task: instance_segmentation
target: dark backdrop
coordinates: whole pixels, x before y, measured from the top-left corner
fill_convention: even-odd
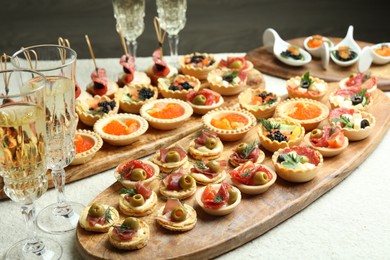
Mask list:
[[[179,54],[186,54],[194,51],[207,52],[245,52],[262,45],[262,34],[265,29],[271,27],[278,31],[282,39],[288,39],[308,36],[314,34],[321,34],[327,36],[344,37],[349,25],[354,25],[355,31],[355,39],[375,43],[390,41],[389,18],[389,12],[384,0],[366,1],[354,1],[332,0],[324,1],[304,0],[188,0],[186,27],[180,32]],[[59,37],[68,38],[73,48],[78,52],[79,58],[90,58],[84,35],[89,34],[96,58],[119,57],[123,52],[118,35],[115,30],[115,21],[111,1],[105,0],[14,0],[3,1],[0,10],[0,51],[10,55],[22,46],[26,46],[45,43],[56,43]],[[138,56],[149,56],[157,46],[157,42],[153,25],[153,17],[157,15],[156,8],[154,0],[146,0],[145,30],[138,40]],[[167,51],[167,41],[165,47]]]

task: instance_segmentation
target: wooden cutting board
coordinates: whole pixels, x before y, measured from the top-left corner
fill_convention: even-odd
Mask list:
[[[149,242],[145,248],[135,251],[124,251],[118,250],[111,246],[107,239],[107,234],[98,234],[86,231],[79,226],[76,231],[77,247],[82,256],[87,259],[209,259],[233,249],[261,235],[306,207],[351,174],[354,169],[362,163],[375,148],[386,132],[390,125],[390,114],[382,112],[390,109],[390,100],[382,91],[378,90],[374,93],[374,104],[370,111],[376,118],[376,125],[372,133],[367,139],[357,142],[351,142],[343,153],[333,158],[325,158],[323,168],[313,180],[302,184],[293,184],[278,178],[268,191],[261,195],[244,195],[241,202],[233,213],[226,216],[218,217],[208,215],[195,203],[194,196],[184,201],[197,211],[198,222],[193,230],[183,233],[170,232],[160,227],[155,220],[155,211],[152,215],[141,218],[149,224],[151,231],[151,236]],[[108,188],[95,198],[93,202],[97,201],[111,205],[118,209],[119,190],[123,187],[117,182]],[[224,151],[221,159],[227,159],[231,152],[232,148],[243,141],[250,142],[259,138],[254,127],[243,140],[224,143]],[[186,149],[193,135],[177,142]],[[267,152],[264,163],[272,168],[271,153]],[[335,89],[338,85],[332,82],[331,88]],[[157,208],[165,204],[159,200]],[[158,187],[154,182],[154,188]]]
[[[245,58],[249,60],[253,63],[255,68],[266,74],[286,79],[296,76],[303,75],[305,72],[310,71],[311,75],[322,79],[328,82],[333,82],[338,81],[349,76],[350,74],[358,72],[357,63],[348,67],[341,67],[336,64],[330,59],[327,71],[322,68],[320,59],[313,58],[311,62],[301,67],[294,67],[283,63],[276,58],[273,54],[268,52],[264,47],[260,47],[248,52]],[[385,91],[390,90],[390,63],[383,65],[376,65],[372,64],[370,68],[371,73],[378,78],[378,87]],[[303,48],[303,43],[305,38],[298,38],[287,41],[293,44]],[[357,42],[361,48],[373,45],[370,43],[357,41]],[[336,44],[343,39],[337,38],[327,37]]]
[[[130,158],[135,159],[149,155],[154,152],[154,151],[183,138],[188,135],[198,130],[202,127],[201,116],[194,114],[178,128],[171,130],[160,130],[149,127],[146,133],[141,136],[135,143],[125,146],[115,146],[105,143],[101,149],[96,154],[91,161],[81,165],[69,166],[65,169],[66,173],[66,183],[70,183],[102,172],[115,167],[122,161]],[[237,99],[237,95],[232,96],[224,96],[224,102],[223,106],[238,106]],[[256,82],[256,86],[260,88],[265,88],[265,81],[263,76],[260,72],[254,79]],[[0,199],[6,199],[8,198],[3,189],[3,178],[0,176]],[[54,185],[50,171],[47,175],[49,182],[48,187],[53,189]],[[93,129],[79,122],[78,128],[93,130]]]

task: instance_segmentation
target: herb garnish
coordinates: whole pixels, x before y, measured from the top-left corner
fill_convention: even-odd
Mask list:
[[[229,71],[227,72],[222,76],[223,80],[228,82],[231,83],[232,83],[234,79],[238,76],[239,72],[240,71]]]
[[[301,156],[295,152],[290,152],[292,153],[285,154],[281,154],[279,155],[283,157],[284,161],[282,161],[282,165],[287,168],[291,169],[295,169],[297,164],[299,163],[303,163],[307,158],[306,158],[303,156]]]
[[[301,77],[300,86],[303,88],[309,88],[313,83],[313,81],[311,77],[310,76],[309,70],[308,72],[307,72]]]
[[[250,144],[246,145],[244,150],[242,154],[244,157],[242,158],[247,158],[254,149],[258,146],[258,142],[256,141],[254,141]]]
[[[133,196],[137,194],[136,190],[131,188],[123,188],[120,190],[120,194],[130,194],[128,195]]]
[[[341,115],[340,118],[334,118],[330,121],[337,123],[338,122],[342,123],[343,127],[349,128],[353,128],[353,125],[349,118],[343,115]]]
[[[204,162],[202,161],[195,161],[193,162],[195,167],[201,170],[207,170],[208,168]]]
[[[105,212],[105,218],[106,222],[111,222],[113,221],[112,216],[113,209],[109,207],[108,207]]]
[[[272,123],[272,122],[267,120],[263,118],[259,118],[258,121],[258,122],[262,123],[262,124],[267,131],[270,131],[274,129],[280,129],[280,123]]]

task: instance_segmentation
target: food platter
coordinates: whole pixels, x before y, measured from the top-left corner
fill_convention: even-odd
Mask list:
[[[380,112],[390,109],[390,100],[380,89],[374,93],[374,104],[369,111],[376,117],[377,123],[372,133],[367,139],[357,142],[352,142],[342,154],[334,157],[325,159],[323,170],[311,181],[301,184],[293,184],[278,178],[273,186],[265,194],[255,196],[243,195],[241,202],[235,211],[228,215],[221,217],[207,215],[194,201],[194,197],[187,199],[186,203],[194,206],[198,216],[198,222],[193,230],[183,233],[168,232],[159,227],[154,219],[155,213],[143,218],[151,227],[151,238],[147,246],[140,250],[128,252],[117,250],[110,246],[107,240],[106,234],[96,234],[85,231],[78,226],[76,236],[78,249],[85,259],[125,259],[131,257],[150,259],[185,259],[189,258],[199,259],[212,258],[239,246],[259,236],[295,214],[307,206],[351,174],[354,169],[360,165],[375,148],[390,126],[390,114]],[[118,192],[121,188],[121,183],[115,183],[92,200],[108,204],[117,207],[118,201]],[[254,127],[246,136],[244,140],[224,143],[225,147],[222,157],[226,157],[231,153],[231,149],[240,142],[258,139],[256,131]],[[178,141],[179,144],[186,148],[193,135],[189,135]],[[266,152],[265,165],[272,167],[270,159],[272,153]],[[336,89],[337,83],[331,83],[329,88]],[[159,201],[161,206],[163,201]],[[207,240],[203,238],[207,235]]]
[[[341,67],[330,61],[327,70],[322,69],[321,60],[314,57],[311,62],[301,67],[293,67],[280,62],[273,54],[268,52],[263,46],[249,51],[246,55],[246,59],[250,60],[254,65],[255,68],[266,74],[286,79],[288,79],[297,75],[303,75],[306,71],[310,71],[311,75],[318,77],[328,82],[333,82],[338,81],[349,76],[349,75],[358,71],[357,64],[347,67]],[[380,65],[376,65],[372,64],[370,68],[371,73],[378,78],[378,88],[385,90],[390,90],[390,64]],[[290,43],[303,48],[303,45],[305,38],[297,38],[287,41]],[[366,42],[357,41],[358,45],[362,48],[366,46],[374,45]],[[327,37],[336,44],[343,39],[340,38]]]

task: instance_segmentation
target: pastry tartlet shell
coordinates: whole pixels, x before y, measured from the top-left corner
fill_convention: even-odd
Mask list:
[[[119,109],[119,101],[116,99],[111,99],[107,96],[105,96],[105,95],[101,97],[105,100],[115,100],[115,106],[108,114],[104,114],[102,118],[98,115],[94,115],[90,114],[82,109],[80,104],[77,103],[81,102],[85,102],[83,101],[87,99],[77,100],[76,101],[76,112],[78,115],[81,122],[88,126],[94,126],[95,123],[100,119],[113,114],[117,114]]]
[[[215,81],[211,79],[210,75],[217,74],[217,75],[222,74],[227,70],[219,69],[215,69],[208,74],[207,80],[209,83],[211,91],[212,90],[221,94],[221,95],[230,96],[235,95],[243,91],[246,87],[246,80],[243,81],[238,84],[233,84],[235,85],[229,84],[228,86],[224,86]]]
[[[150,229],[147,223],[140,219],[138,219],[141,231],[142,231],[142,236],[140,237],[138,236],[129,241],[119,241],[113,238],[113,237],[112,233],[114,228],[112,226],[108,232],[108,239],[111,245],[119,249],[130,250],[134,250],[142,248],[146,246],[148,241],[149,241],[150,235]],[[138,230],[137,233],[139,232]]]
[[[328,87],[323,91],[316,95],[312,93],[314,91],[308,91],[304,93],[302,93],[292,90],[294,89],[289,83],[293,78],[290,79],[286,81],[286,87],[289,97],[294,98],[305,98],[312,99],[318,101],[319,101],[323,99],[327,92]],[[325,83],[327,87],[327,83],[323,80],[319,78],[310,76],[310,78],[314,81],[318,83]],[[300,76],[296,76],[295,78],[301,78]]]
[[[159,78],[158,81],[158,89],[161,94],[164,98],[168,98],[179,99],[185,101],[190,90],[180,90],[174,91],[169,89],[171,81],[171,79],[173,80],[177,78],[180,78],[188,82],[194,83],[193,84],[194,89],[190,89],[193,90],[198,91],[201,85],[200,80],[195,77],[188,75],[181,75],[179,74],[171,78]]]
[[[197,222],[197,214],[195,210],[189,205],[187,204],[182,205],[184,206],[188,215],[189,213],[190,217],[183,222],[185,223],[181,222],[163,221],[159,219],[155,220],[163,227],[169,230],[174,231],[181,232],[188,231],[194,228]],[[157,215],[161,217],[165,206],[162,206],[158,211]]]
[[[147,200],[149,204],[148,207],[143,207],[144,205],[140,207],[132,207],[130,203],[124,199],[125,195],[121,195],[119,199],[119,209],[124,215],[128,216],[141,217],[149,215],[154,211],[157,205],[157,196],[156,194],[153,190],[152,193],[151,197],[146,200],[145,201],[146,204]]]
[[[119,101],[120,109],[125,112],[128,113],[132,113],[139,114],[140,108],[141,108],[143,104],[149,100],[156,100],[158,97],[158,89],[150,85],[142,84],[138,84],[134,85],[128,85],[124,86],[124,88],[119,89],[115,96],[118,101]],[[125,101],[121,98],[123,94],[129,93],[128,90],[133,88],[137,89],[148,88],[152,90],[153,90],[154,94],[151,98],[144,101],[141,100],[137,102],[131,102]]]
[[[214,61],[214,62],[211,66],[197,67],[193,66],[193,64],[185,64],[185,59],[193,56],[193,52],[192,54],[188,54],[184,56],[180,59],[180,69],[183,74],[188,75],[195,77],[200,80],[204,80],[207,79],[208,73],[213,70],[218,66],[218,63],[215,58],[214,55],[206,53],[195,53],[195,55],[202,55],[208,59]]]
[[[81,153],[77,153],[71,163],[71,165],[78,165],[83,164],[91,160],[96,153],[101,148],[103,144],[103,140],[102,139],[99,135],[92,131],[84,129],[80,130],[77,130],[76,133],[77,134],[84,136],[93,140],[94,144],[92,148],[88,150]]]
[[[241,108],[245,109],[252,113],[256,118],[256,119],[263,118],[268,118],[272,117],[275,111],[275,110],[281,99],[279,96],[274,93],[270,92],[260,89],[248,89],[238,95],[238,100]],[[256,95],[263,93],[271,93],[278,100],[269,106],[263,108],[259,107],[259,109],[255,110],[248,105],[248,102],[251,101],[252,97],[255,95]]]
[[[332,157],[337,155],[344,151],[347,147],[349,143],[348,139],[345,135],[344,138],[344,144],[342,147],[338,148],[319,147],[313,145],[310,141],[310,133],[307,133],[304,138],[304,141],[306,145],[320,152],[323,156],[324,157]]]
[[[159,167],[155,164],[154,163],[147,160],[142,160],[142,162],[146,164],[152,168],[154,174],[150,177],[149,178],[142,181],[145,186],[150,186],[153,181],[156,180],[159,175],[160,171]],[[119,165],[115,168],[114,173],[114,177],[125,187],[134,189],[136,186],[137,181],[133,181],[124,179],[122,179],[120,174],[118,171],[118,169]]]
[[[110,208],[112,213],[111,218],[112,216],[112,221],[103,225],[98,224],[94,226],[90,226],[87,220],[88,212],[91,206],[92,205],[86,206],[80,214],[79,223],[82,228],[88,231],[98,232],[103,233],[108,232],[111,226],[112,226],[118,222],[120,217],[119,216],[119,212],[113,207],[105,204],[101,204],[105,209]]]

